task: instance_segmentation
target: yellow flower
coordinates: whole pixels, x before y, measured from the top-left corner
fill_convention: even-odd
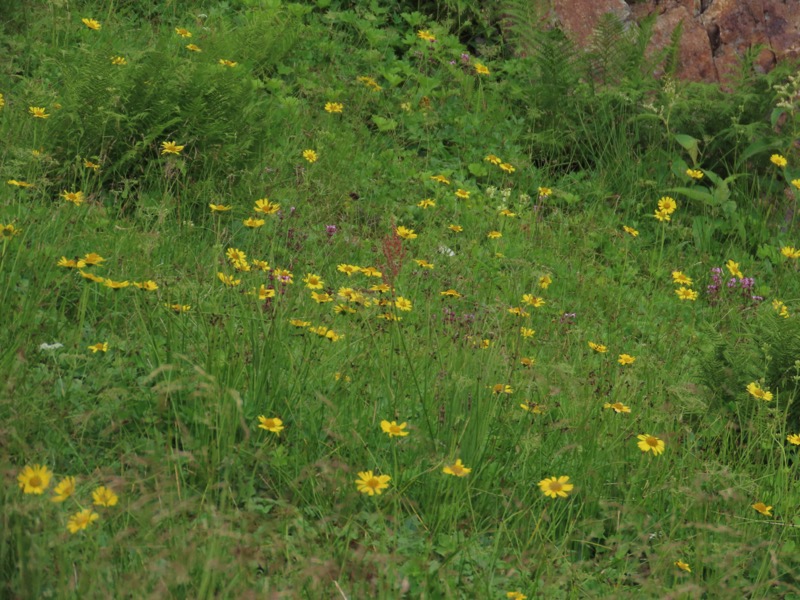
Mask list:
[[[686,175],[693,179],[699,180],[703,178],[704,174],[701,170],[691,169],[687,169],[686,171]]]
[[[499,166],[501,170],[508,173],[512,173],[516,170],[514,166],[508,163],[501,163]]]
[[[2,93],[0,93],[0,109],[2,109],[5,105],[5,101],[4,97]]]
[[[732,260],[728,260],[725,266],[733,277],[736,277],[741,279],[745,277],[738,266],[740,265]]]
[[[679,560],[674,562],[674,565],[680,569],[686,572],[690,573],[692,572],[690,567],[688,563]]]
[[[476,63],[475,66],[475,70],[477,74],[482,75],[489,75],[490,73],[489,69],[486,66],[481,63]]]
[[[463,477],[470,473],[471,469],[464,466],[461,459],[457,459],[452,465],[446,465],[443,469],[443,473],[450,475],[459,477]]]
[[[45,112],[47,109],[40,106],[29,106],[28,111],[32,117],[39,119],[47,119],[51,117]]]
[[[787,164],[787,159],[779,154],[774,154],[770,156],[770,161],[775,165],[781,168],[785,167]]]
[[[178,27],[179,28],[175,28],[175,33],[181,37],[184,38],[190,38],[192,37],[192,33],[188,30],[187,29]]]
[[[113,290],[117,290],[122,289],[129,287],[130,283],[128,280],[122,281],[117,281],[107,278],[103,280],[103,285]]]
[[[502,237],[502,233],[498,231],[495,230],[488,232],[487,237],[490,239],[497,239]]]
[[[302,151],[302,157],[310,163],[315,163],[318,159],[318,154],[314,150],[309,149]]]
[[[156,282],[151,280],[147,280],[142,282],[133,282],[134,286],[143,291],[149,292],[157,290],[158,286]]]
[[[307,327],[311,324],[309,321],[305,321],[300,319],[292,318],[294,319],[290,319],[290,324],[296,327],[302,328],[306,328]]]
[[[636,358],[628,354],[620,354],[618,360],[619,364],[624,365],[629,365],[634,363],[636,359]]]
[[[201,48],[194,44],[190,44],[186,45],[186,49],[193,52],[198,52],[198,53],[202,51]]]
[[[552,189],[548,187],[540,187],[542,186],[538,187],[538,198],[543,199],[548,197],[553,194],[552,193]]]
[[[792,182],[791,183],[795,188],[800,189],[800,179],[794,179],[790,181]]]
[[[343,104],[336,102],[327,102],[324,107],[325,111],[332,114],[335,113],[343,113]]]
[[[761,514],[768,517],[772,517],[771,509],[774,507],[765,505],[763,502],[758,502],[750,506],[755,510]]]
[[[673,283],[686,286],[692,286],[693,280],[680,271],[672,271],[671,275],[673,280]]]
[[[236,271],[241,272],[250,272],[251,270],[250,264],[245,260],[239,261],[233,261],[232,265]]]
[[[256,292],[259,300],[266,300],[275,297],[276,293],[274,288],[268,288],[262,283]]]
[[[558,497],[567,498],[569,492],[573,490],[574,485],[569,483],[569,476],[562,476],[557,478],[554,476],[552,477],[541,480],[538,484],[543,494],[546,496],[554,499]]]
[[[103,257],[96,253],[92,252],[85,255],[83,259],[86,265],[90,265],[95,266],[99,265],[105,261]]]
[[[382,277],[382,273],[374,267],[370,266],[369,267],[365,267],[361,269],[362,274],[368,277]]]
[[[90,509],[85,509],[71,516],[68,520],[67,526],[71,534],[74,534],[81,530],[86,529],[90,524],[99,519],[99,515]]]
[[[161,143],[162,148],[161,155],[170,154],[179,155],[185,146],[181,145],[177,145],[174,141],[166,141]]]
[[[498,214],[501,216],[511,218],[516,217],[516,213],[506,208],[507,209],[504,209],[500,210]]]
[[[426,30],[417,30],[417,37],[425,41],[430,42],[435,42],[436,38],[430,31]]]
[[[422,200],[417,203],[417,206],[423,209],[432,208],[430,207],[435,207],[436,203],[432,200],[428,198]]]
[[[800,445],[800,434],[788,434],[786,440],[790,443],[794,445]]]
[[[401,296],[398,296],[394,304],[397,309],[403,311],[412,311],[412,305],[411,301]]]
[[[530,305],[536,308],[540,308],[546,304],[546,302],[543,298],[535,296],[531,294],[524,294],[522,298],[522,302],[526,304]]]
[[[235,67],[239,64],[236,62],[225,59],[219,59],[218,64],[231,68]]]
[[[212,212],[224,212],[232,210],[232,205],[225,205],[210,203],[209,206]]]
[[[243,220],[244,225],[249,228],[259,228],[265,224],[265,219],[260,219],[253,217]]]
[[[233,263],[237,262],[241,262],[246,260],[246,254],[242,251],[236,248],[231,247],[226,250],[226,257]]]
[[[605,345],[599,344],[589,341],[588,346],[593,350],[598,353],[605,353],[607,352],[607,348]]]
[[[660,209],[659,209],[655,211],[654,215],[657,220],[661,222],[668,222],[671,220],[670,213]]]
[[[52,474],[47,467],[37,464],[31,466],[27,464],[17,478],[18,484],[25,494],[30,494],[41,495],[49,485]]]
[[[253,211],[269,215],[277,213],[280,209],[280,204],[271,202],[266,198],[256,200]]]
[[[84,278],[92,281],[96,283],[105,283],[105,278],[101,277],[85,271],[79,269],[79,274]],[[66,266],[60,264],[58,266]]]
[[[698,292],[685,287],[680,287],[679,289],[675,290],[675,292],[681,300],[696,301],[699,295]]]
[[[533,402],[528,401],[519,405],[522,409],[533,414],[544,414],[544,410],[545,410],[543,406]]]
[[[470,192],[466,190],[459,188],[455,193],[456,197],[463,199],[468,199],[470,195]]]
[[[408,424],[404,422],[398,425],[395,420],[391,422],[384,420],[380,423],[382,431],[390,437],[402,437],[406,436],[410,433],[404,430]]]
[[[525,311],[520,307],[512,307],[508,309],[508,313],[521,317],[526,317],[530,316],[530,313]]]
[[[361,271],[361,268],[358,266],[346,264],[341,264],[337,266],[337,270],[344,273],[348,275],[348,277],[352,275]]]
[[[0,224],[0,239],[9,240],[22,232],[22,230],[17,228],[12,224],[8,224],[6,225]]]
[[[61,196],[65,200],[72,203],[76,206],[80,206],[85,200],[84,195],[82,191],[68,192],[66,190],[62,191]]]
[[[535,363],[535,359],[533,359],[529,357],[522,357],[520,361],[521,364],[526,367],[532,367]]]
[[[497,156],[493,154],[489,154],[483,159],[486,161],[492,163],[490,164],[499,165],[503,163],[502,159]]]
[[[69,476],[62,479],[54,489],[54,495],[51,499],[52,502],[58,503],[63,502],[75,493],[76,483],[75,477]]]
[[[491,389],[494,394],[498,394],[503,393],[508,394],[512,394],[514,390],[510,385],[506,384],[495,384]]]
[[[114,507],[118,502],[118,497],[113,490],[104,486],[100,486],[92,492],[93,505],[96,505],[106,507]]]
[[[97,31],[101,29],[101,25],[96,19],[83,18],[82,23],[89,29]]]
[[[623,226],[623,230],[627,233],[633,237],[637,237],[640,233],[635,229],[628,226]]]
[[[522,593],[518,591],[510,591],[506,593],[506,595],[507,599],[512,600],[526,600],[527,596]]]
[[[781,254],[786,257],[792,259],[796,259],[800,258],[800,250],[790,246],[786,246],[781,248]]]
[[[86,266],[86,263],[81,259],[67,259],[66,257],[62,256],[60,260],[58,261],[57,266],[67,268],[76,268],[80,269]]]
[[[252,263],[252,267],[267,273],[270,269],[268,262],[263,260],[253,259]]]
[[[177,313],[183,313],[191,311],[191,305],[171,304],[165,302],[165,306],[170,309]]]
[[[432,269],[434,268],[434,264],[429,262],[429,261],[422,259],[414,259],[414,261],[419,267],[423,268]]]
[[[397,236],[407,240],[412,240],[418,237],[414,230],[407,228],[403,226],[396,227],[396,232]]]
[[[122,66],[127,65],[127,61],[125,57],[121,56],[115,56],[111,58],[111,62],[113,65]]]
[[[651,452],[656,456],[664,452],[665,448],[665,443],[657,437],[647,434],[643,434],[636,437],[640,440],[637,444],[639,448],[642,452]]]
[[[677,203],[673,198],[668,196],[664,196],[658,200],[658,210],[666,213],[671,214],[676,211],[677,207]]]
[[[276,417],[270,418],[265,417],[264,415],[260,415],[258,418],[259,423],[258,427],[276,434],[278,434],[285,428],[281,419]]]
[[[333,302],[334,298],[329,294],[325,292],[321,293],[313,292],[312,291],[311,296],[314,301],[320,304],[324,303]]]
[[[11,179],[6,181],[6,184],[14,186],[24,188],[35,187],[34,185],[24,181],[14,180],[16,179]]]
[[[99,170],[100,166],[100,164],[95,163],[87,159],[84,159],[84,167],[87,168],[93,169],[95,171]]]
[[[754,397],[761,400],[767,401],[771,401],[773,398],[773,394],[770,392],[761,388],[756,382],[752,382],[745,387],[749,393]]]
[[[301,280],[306,284],[306,288],[314,290],[318,289],[322,289],[324,285],[324,282],[319,275],[309,273]]]
[[[523,338],[527,338],[531,337],[535,334],[535,330],[531,328],[521,327],[520,332]]]
[[[772,303],[774,310],[778,312],[780,317],[785,318],[789,318],[788,307],[782,301],[778,299],[774,299]]]
[[[451,182],[444,175],[438,174],[440,175],[431,176],[430,179],[437,182],[447,185],[450,185]]]
[[[631,411],[629,407],[620,402],[616,402],[614,403],[605,403],[603,407],[605,409],[609,409],[613,410],[617,413],[630,413]]]
[[[548,275],[544,275],[539,278],[539,287],[542,289],[548,289],[552,282],[552,278]]]
[[[451,224],[447,226],[452,232],[457,233],[463,232],[463,227],[459,225]]]
[[[94,353],[101,352],[107,352],[109,347],[107,342],[99,342],[95,344],[87,347]]]
[[[359,479],[355,481],[358,491],[371,496],[381,494],[383,490],[388,488],[391,477],[387,475],[374,475],[372,471],[358,472]]]
[[[378,92],[382,90],[382,88],[372,77],[366,76],[358,76],[357,80],[373,90],[373,91]]]
[[[450,289],[440,292],[440,295],[446,297],[460,298],[461,294],[455,290],[453,289]]]
[[[235,279],[233,275],[226,275],[222,272],[217,273],[218,278],[225,286],[232,287],[238,286],[241,282],[241,279]]]

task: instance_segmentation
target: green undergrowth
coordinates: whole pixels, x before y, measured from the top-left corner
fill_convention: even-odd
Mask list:
[[[290,3],[263,1],[137,3],[87,0],[0,7],[0,274],[0,468],[0,596],[18,598],[128,597],[479,598],[799,597],[797,556],[800,345],[795,214],[799,183],[797,78],[789,64],[760,76],[744,62],[734,90],[676,81],[676,43],[659,55],[646,52],[652,22],[630,31],[611,19],[601,21],[585,53],[556,29],[542,29],[541,3],[508,2],[504,12],[469,3]]]

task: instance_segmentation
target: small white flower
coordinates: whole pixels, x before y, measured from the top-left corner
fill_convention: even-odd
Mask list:
[[[60,342],[56,342],[51,344],[45,343],[40,344],[39,349],[41,351],[49,351],[56,350],[62,348],[63,348],[63,344],[59,343]]]

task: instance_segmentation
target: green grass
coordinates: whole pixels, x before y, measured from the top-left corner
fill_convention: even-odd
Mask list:
[[[0,246],[0,469],[0,596],[17,598],[128,597],[503,598],[512,590],[534,597],[797,598],[798,449],[786,436],[800,433],[797,263],[780,249],[800,245],[794,216],[800,160],[793,144],[800,121],[788,66],[767,76],[745,75],[733,92],[649,77],[649,64],[614,37],[603,82],[553,33],[530,36],[531,52],[522,58],[501,38],[474,47],[450,3],[435,6],[440,24],[406,4],[349,8],[333,3],[230,2],[212,7],[174,1],[150,12],[135,4],[90,1],[0,10],[0,136],[0,224],[6,227]],[[32,465],[45,465],[54,474],[43,494],[25,494],[17,477]],[[363,470],[390,477],[388,488],[373,496],[359,493],[355,482]],[[575,485],[566,498],[546,498],[537,483],[555,475]],[[263,197],[281,205],[259,228],[244,226]],[[316,303],[303,280],[308,273],[321,277],[334,302]],[[82,269],[101,283],[57,263],[91,253],[106,260]],[[730,259],[755,280],[752,289],[728,288]],[[77,490],[63,503],[50,502],[57,482],[74,475]],[[691,277],[697,300],[679,300],[673,270]],[[655,219],[658,199],[669,194],[678,201],[669,223]],[[92,505],[92,491],[107,485],[120,499],[113,507]],[[636,446],[640,434],[656,435],[666,446],[658,457]],[[72,534],[67,521],[86,508],[100,518]],[[389,437],[380,429],[382,420],[408,424],[406,437]],[[376,267],[380,277],[342,273],[342,264]],[[238,270],[226,253],[232,248],[245,252],[250,271]],[[751,381],[775,395],[766,403],[746,392]],[[279,434],[259,428],[259,416],[283,420]],[[459,458],[470,471],[461,478],[442,472]],[[708,292],[716,267],[723,268],[719,292]],[[514,168],[510,173],[485,159],[492,153]],[[161,152],[169,140],[184,147],[177,156]],[[62,193],[79,191],[85,202],[70,204]],[[545,300],[538,308],[522,302],[527,293]],[[757,501],[773,507],[771,517],[752,509]],[[416,232],[414,240],[396,236],[400,225]],[[44,107],[49,119],[32,117],[28,107]],[[328,101],[344,104],[341,114],[325,112]],[[704,170],[699,182],[685,175],[688,167]],[[437,36],[434,44],[416,36],[421,28]],[[102,22],[98,32],[84,26],[82,17]],[[769,161],[778,152],[789,160],[784,168]],[[132,285],[150,280],[159,287],[149,292]],[[603,408],[620,401],[630,414]],[[113,291],[107,279],[131,285]],[[218,274],[241,281],[227,287]]]

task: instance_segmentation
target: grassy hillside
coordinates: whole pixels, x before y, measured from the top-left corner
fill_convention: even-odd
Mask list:
[[[765,77],[742,65],[742,79],[734,91],[670,79],[671,54],[645,55],[646,38],[608,19],[598,29],[588,52],[578,51],[560,32],[535,30],[517,2],[495,12],[441,3],[244,0],[148,3],[84,0],[0,7],[0,460],[0,596],[12,598],[800,598],[797,551],[800,348],[797,199],[800,194],[800,79],[787,64]]]

